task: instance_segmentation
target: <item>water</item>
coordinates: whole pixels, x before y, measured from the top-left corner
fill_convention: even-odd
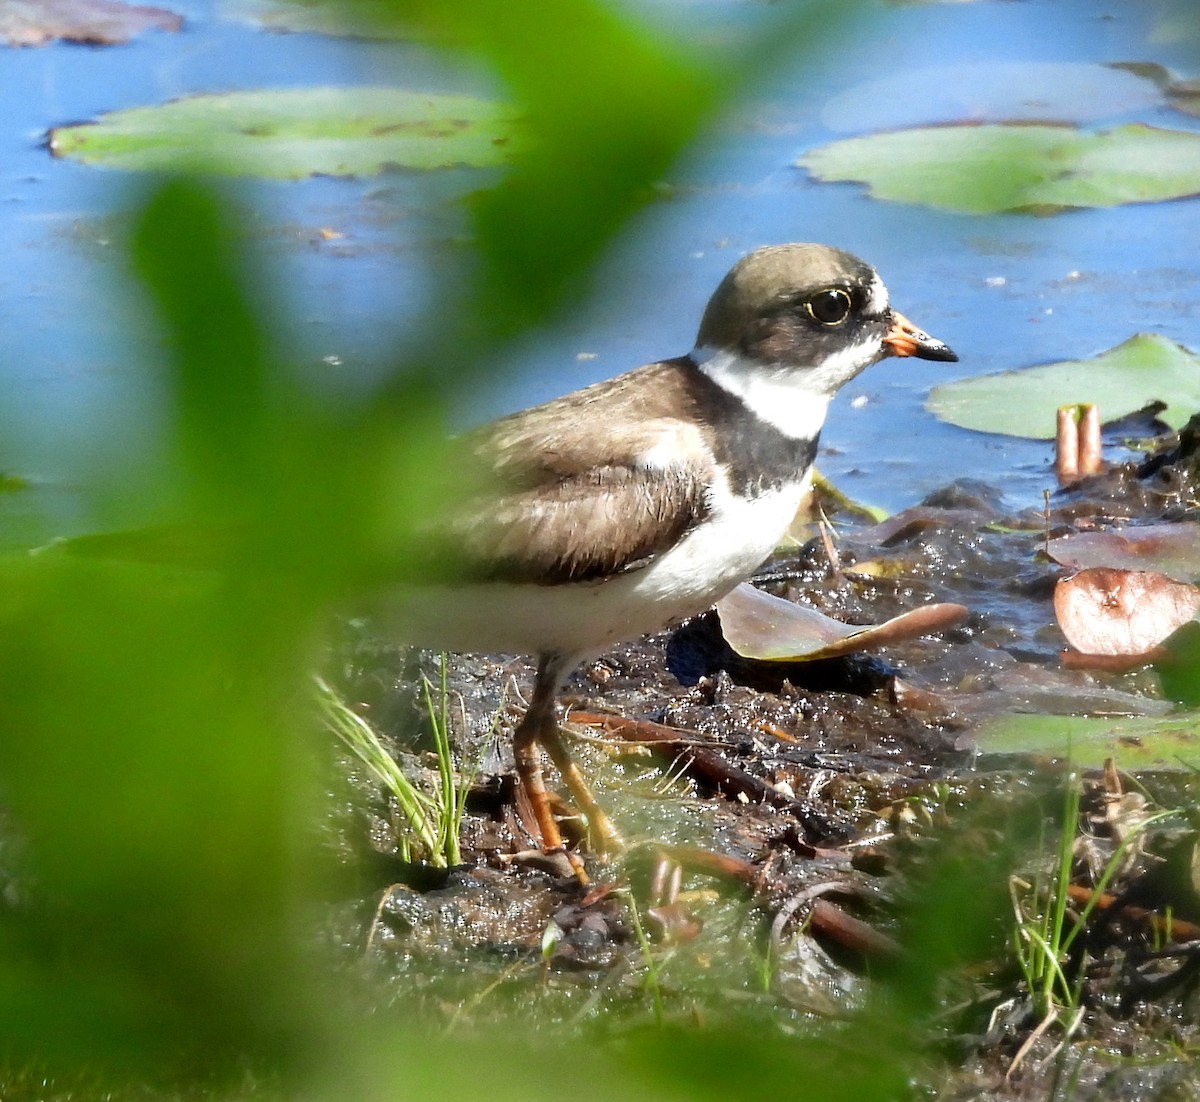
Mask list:
[[[542,400],[691,346],[704,301],[732,262],[754,246],[784,240],[821,240],[860,254],[881,269],[898,309],[957,349],[959,365],[887,360],[853,382],[831,411],[819,466],[848,492],[893,510],[956,477],[977,477],[1002,485],[1014,503],[1035,503],[1050,482],[1047,445],[965,432],[939,423],[922,408],[929,387],[944,379],[1093,354],[1144,330],[1198,347],[1199,284],[1193,200],[1060,215],[967,216],[871,200],[855,185],[818,185],[792,164],[806,149],[850,133],[987,111],[1001,93],[1036,114],[1043,87],[1022,96],[1019,72],[986,81],[979,67],[996,63],[1155,62],[1190,77],[1198,70],[1194,41],[1171,32],[1184,8],[1125,0],[1098,8],[1091,0],[866,7],[860,23],[836,26],[820,49],[765,76],[753,99],[713,128],[710,142],[679,167],[672,196],[643,211],[614,244],[586,301],[563,323],[529,338],[488,391],[460,396],[462,424]],[[0,366],[9,425],[0,465],[52,485],[71,467],[65,460],[82,424],[104,424],[120,435],[145,414],[146,395],[127,366],[157,348],[117,247],[133,177],[52,159],[43,145],[47,128],[113,110],[206,91],[391,81],[413,87],[487,92],[487,79],[419,46],[268,32],[223,17],[210,1],[188,0],[182,34],[150,33],[116,49],[55,45],[0,53],[0,333]],[[396,181],[316,179],[240,187],[291,321],[289,355],[350,389],[360,386],[428,301],[427,259],[446,232],[445,215],[390,207]],[[669,28],[683,21],[699,42],[715,40],[762,14],[756,4],[659,1],[637,6]],[[1198,125],[1134,83],[1108,100],[1092,94],[1074,110],[1097,126],[1137,120],[1186,130]],[[326,225],[346,235],[334,242],[317,241]]]

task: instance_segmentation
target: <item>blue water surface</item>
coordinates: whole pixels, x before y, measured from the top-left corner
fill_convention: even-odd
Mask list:
[[[458,395],[455,418],[462,425],[545,399],[691,346],[705,300],[732,262],[756,245],[816,239],[854,251],[880,268],[898,308],[959,351],[958,365],[888,360],[865,373],[834,403],[819,466],[851,495],[896,510],[955,478],[976,477],[1003,487],[1014,505],[1036,504],[1049,480],[1049,445],[965,432],[939,423],[922,407],[930,386],[946,379],[1092,354],[1145,330],[1200,348],[1196,200],[1045,216],[969,216],[871,200],[859,186],[817,184],[793,163],[808,149],[850,133],[989,113],[980,67],[1001,63],[1155,63],[1187,78],[1200,66],[1187,7],[1136,0],[979,0],[973,3],[862,6],[861,18],[814,30],[816,41],[798,45],[794,60],[765,73],[752,98],[722,120],[673,176],[667,197],[640,213],[607,255],[592,292],[559,325],[532,336],[489,375],[494,385]],[[62,527],[71,528],[69,473],[75,468],[75,444],[99,424],[117,440],[142,431],[155,414],[153,387],[131,366],[155,360],[158,339],[118,246],[138,176],[54,159],[45,147],[49,127],[195,93],[322,84],[388,83],[423,89],[489,92],[488,77],[421,46],[267,31],[225,16],[212,1],[188,0],[181,34],[150,32],[119,48],[61,45],[0,51],[0,371],[3,375],[1,467],[62,491]],[[335,388],[361,389],[434,298],[429,263],[459,226],[456,213],[414,202],[400,181],[380,179],[238,184],[270,273],[270,295],[288,318],[286,354]],[[624,6],[699,43],[718,40],[762,18],[769,4],[631,0]],[[1086,113],[1087,126],[1135,121],[1187,129],[1198,126],[1136,83]],[[1021,117],[1039,117],[1037,97],[1015,89]]]

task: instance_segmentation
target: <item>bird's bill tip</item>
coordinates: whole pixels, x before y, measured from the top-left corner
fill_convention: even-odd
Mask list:
[[[884,344],[891,354],[904,357],[913,356],[927,360],[947,362],[957,362],[958,356],[948,345],[924,332],[898,312],[893,312],[891,326],[884,339]]]

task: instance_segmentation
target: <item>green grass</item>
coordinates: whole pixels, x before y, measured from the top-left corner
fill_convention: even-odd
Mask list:
[[[434,803],[435,816],[434,833],[437,843],[436,853],[449,866],[459,865],[462,861],[459,841],[468,793],[477,771],[477,766],[461,771],[456,770],[453,758],[449,717],[447,682],[447,657],[443,652],[439,661],[440,678],[437,687],[423,674],[422,685],[430,726],[434,742],[439,781],[438,796]]]
[[[440,662],[440,683],[436,686],[423,676],[422,689],[435,748],[438,783],[426,789],[405,774],[373,726],[346,704],[331,686],[321,678],[314,678],[316,704],[324,725],[357,758],[394,802],[405,828],[396,832],[398,855],[405,861],[423,861],[438,869],[462,863],[459,841],[467,794],[476,772],[456,769],[451,744],[445,655]]]
[[[1072,883],[1080,825],[1081,775],[1071,771],[1065,778],[1060,824],[1048,878],[1036,877],[1031,883],[1014,874],[1009,882],[1015,920],[1011,937],[1012,949],[1030,999],[1038,1033],[1055,1024],[1064,1025],[1069,1036],[1081,1017],[1083,988],[1086,977],[1086,960],[1071,961],[1072,950],[1110,884],[1125,864],[1130,848],[1137,844],[1149,826],[1176,813],[1169,810],[1138,819],[1130,825],[1103,866],[1086,902],[1081,908],[1073,903],[1069,890]]]

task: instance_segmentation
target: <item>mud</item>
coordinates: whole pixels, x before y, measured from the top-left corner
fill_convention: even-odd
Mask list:
[[[1053,760],[980,758],[971,735],[980,717],[1008,712],[1156,714],[1168,709],[1151,668],[1116,675],[1062,668],[1050,595],[1063,570],[1040,553],[1046,539],[1082,526],[1197,520],[1200,426],[1194,423],[1151,455],[1049,495],[1044,507],[1011,509],[996,488],[955,483],[878,526],[836,518],[836,563],[820,538],[777,553],[755,584],[853,623],[876,622],[921,604],[952,600],[972,610],[961,627],[873,654],[809,663],[760,663],[740,658],[724,643],[715,612],[610,652],[576,672],[563,697],[576,754],[627,844],[608,864],[587,857],[594,883],[587,891],[539,853],[513,784],[509,737],[534,673],[526,657],[448,656],[449,721],[459,765],[477,772],[463,829],[464,867],[438,873],[397,860],[398,815],[369,777],[342,761],[343,796],[329,836],[359,879],[332,927],[346,959],[372,974],[372,991],[415,991],[438,1021],[483,1021],[517,1013],[566,1031],[605,1014],[650,1015],[644,984],[647,957],[665,959],[668,1017],[728,1014],[730,990],[782,1030],[799,1013],[838,1018],[862,1005],[870,976],[906,950],[906,914],[930,854],[949,837],[973,844],[1002,892],[1010,873],[1036,879],[1047,867],[1045,844],[1063,817],[1064,768]],[[995,936],[971,967],[986,974],[928,1040],[932,1052],[919,1077],[929,1098],[1048,1097],[1070,1077],[1074,1098],[1196,1098],[1185,1054],[1195,1050],[1197,954],[1187,938],[1157,937],[1174,955],[1151,957],[1146,913],[1200,922],[1194,879],[1160,874],[1171,863],[1188,868],[1195,838],[1182,818],[1154,825],[1108,886],[1109,908],[1090,919],[1078,1022],[1038,1031],[1028,990]],[[440,678],[440,657],[378,640],[366,626],[347,648],[345,691],[417,772],[429,747],[421,677]],[[1077,877],[1093,874],[1120,846],[1122,817],[1157,807],[1196,806],[1189,775],[1119,779],[1085,776],[1080,838],[1075,855]],[[700,749],[727,764],[729,778],[693,767]],[[564,804],[564,830],[585,855],[588,841]],[[655,749],[638,736],[652,728],[669,741]]]

